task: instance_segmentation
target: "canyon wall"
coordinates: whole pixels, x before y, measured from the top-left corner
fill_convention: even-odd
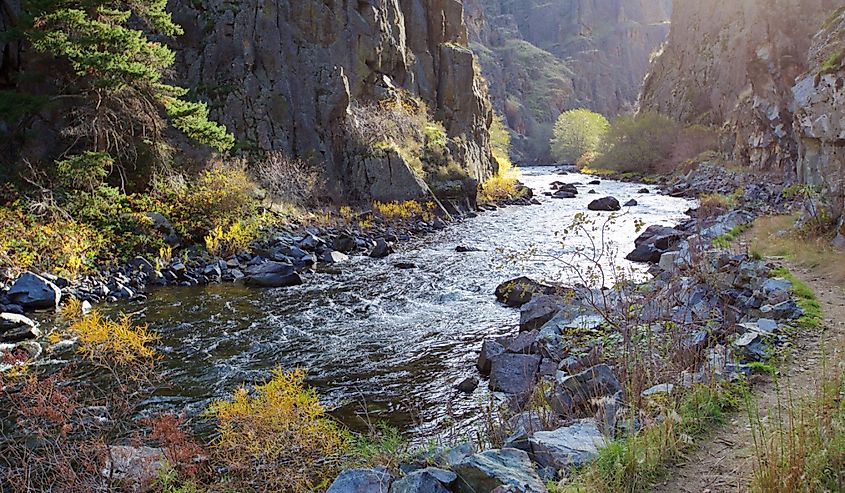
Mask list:
[[[641,109],[658,111],[686,123],[699,123],[723,127],[723,151],[728,158],[764,170],[779,170],[794,175],[798,149],[793,127],[794,108],[792,91],[796,78],[809,69],[807,54],[814,36],[834,8],[843,4],[842,0],[675,0],[671,31],[663,52],[656,59],[644,84],[641,100]]]
[[[571,108],[585,107],[609,116],[631,110],[634,106],[652,54],[664,41],[669,31],[670,0],[466,0],[466,19],[472,48],[480,59],[483,73],[488,82],[492,99],[497,111],[504,116],[514,135],[514,158],[527,162],[546,162],[550,160],[548,143],[554,123],[561,112]]]

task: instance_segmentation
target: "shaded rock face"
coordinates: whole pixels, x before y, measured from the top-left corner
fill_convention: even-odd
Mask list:
[[[823,186],[827,190],[836,214],[840,216],[839,235],[845,234],[842,219],[845,208],[845,68],[843,62],[845,31],[845,7],[841,7],[827,19],[822,29],[815,37],[809,52],[809,70],[798,79],[793,91],[796,106],[795,117],[795,131],[798,144],[799,158],[797,166],[798,179],[804,183]]]
[[[473,54],[467,47],[467,33],[463,20],[463,6],[459,0],[369,0],[353,2],[334,0],[282,0],[275,2],[256,0],[234,4],[220,0],[172,0],[169,10],[186,31],[175,43],[179,76],[211,102],[212,116],[226,125],[246,147],[264,151],[278,150],[325,166],[328,182],[351,199],[389,199],[418,198],[422,188],[409,174],[404,163],[354,155],[343,129],[350,104],[375,102],[391,96],[401,87],[425,101],[453,139],[449,149],[471,178],[483,180],[495,171],[489,147],[488,130],[492,116],[484,83],[475,71]]]
[[[672,0],[528,0],[517,2],[510,0],[465,0],[470,42],[481,63],[482,71],[490,86],[491,97],[498,112],[503,115],[514,134],[514,157],[519,161],[548,163],[550,159],[548,143],[555,120],[562,111],[578,107],[586,107],[610,116],[634,107],[643,78],[648,70],[650,55],[665,41],[668,31]]]
[[[727,157],[762,170],[786,171],[792,175],[798,151],[793,128],[793,103],[792,88],[797,77],[807,70],[807,53],[814,35],[834,8],[842,5],[842,0],[778,0],[768,1],[676,0],[672,16],[672,28],[663,51],[656,59],[644,83],[641,98],[641,109],[659,111],[683,122],[723,126],[723,150]]]

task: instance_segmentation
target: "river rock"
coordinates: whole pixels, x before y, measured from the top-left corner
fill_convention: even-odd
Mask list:
[[[345,254],[338,251],[325,251],[321,257],[322,262],[330,264],[342,263],[348,261],[349,257]]]
[[[301,277],[296,271],[294,266],[289,264],[271,261],[249,267],[243,280],[245,284],[249,286],[273,288],[301,285],[303,281]]]
[[[469,457],[453,468],[458,475],[457,488],[459,493],[474,493],[491,492],[501,487],[510,487],[512,492],[525,493],[547,493],[547,489],[537,473],[527,453],[521,450],[507,448],[498,450],[489,450]]]
[[[539,355],[527,354],[502,353],[492,357],[491,362],[491,370],[489,384],[490,390],[519,395],[526,395],[532,390],[537,378],[541,359]]]
[[[633,207],[638,205],[638,202],[634,199],[630,199],[630,200],[626,202],[623,206],[626,207]]]
[[[492,360],[495,356],[505,352],[505,347],[497,341],[492,339],[487,339],[483,341],[481,350],[476,365],[480,373],[484,375],[489,375],[491,370]]]
[[[387,472],[375,469],[349,469],[342,472],[335,480],[325,493],[389,493],[393,477]]]
[[[537,329],[553,318],[558,313],[565,302],[563,298],[549,295],[542,294],[532,296],[531,300],[520,308],[520,331],[529,331]]]
[[[649,194],[650,192],[651,191],[647,188],[642,188],[636,193],[643,194]]]
[[[468,246],[464,245],[458,245],[455,249],[456,253],[461,253],[476,252],[481,251],[481,250],[475,247]]]
[[[479,380],[474,377],[468,377],[459,383],[456,387],[459,391],[463,393],[470,394],[474,392],[477,388],[479,384]]]
[[[319,247],[325,246],[326,242],[322,239],[318,237],[310,233],[297,242],[297,246],[303,250],[310,252],[315,252]]]
[[[350,235],[346,234],[343,234],[336,236],[332,242],[332,248],[337,251],[348,254],[356,250],[357,246],[357,242],[356,238]]]
[[[592,211],[621,211],[621,206],[619,202],[616,198],[608,196],[608,197],[601,198],[593,201],[588,205],[588,209]]]
[[[621,390],[621,384],[609,366],[605,364],[600,364],[575,375],[564,376],[556,384],[551,401],[552,408],[561,416],[570,416],[578,409],[586,407],[592,399],[608,396],[613,396]]]
[[[527,332],[521,332],[515,336],[506,340],[505,347],[507,352],[518,354],[538,354],[538,347],[537,340],[538,332],[534,330]]]
[[[370,258],[384,258],[388,256],[393,252],[391,244],[383,238],[378,238],[374,246],[371,250],[369,254]]]
[[[550,197],[557,199],[572,199],[576,198],[577,194],[577,193],[567,191],[559,190],[550,195],[552,196]]]
[[[0,342],[9,343],[38,338],[41,334],[36,323],[27,317],[19,314],[3,313],[0,316]]]
[[[682,231],[672,228],[656,225],[648,227],[639,237],[635,239],[635,250],[626,256],[626,259],[635,262],[645,262],[656,263],[660,261],[662,254],[673,248],[687,234]]]
[[[556,470],[584,465],[597,456],[599,448],[606,446],[607,440],[599,430],[594,419],[584,419],[570,425],[551,431],[543,431],[535,432],[530,441],[533,458],[538,465]]]
[[[457,481],[457,476],[454,472],[436,468],[427,468],[415,471],[400,479],[394,482],[390,489],[390,493],[450,493],[449,486]]]
[[[589,182],[588,181],[587,185],[600,185],[601,183],[601,181],[599,180],[593,180]]]
[[[15,280],[6,294],[9,299],[13,304],[17,304],[28,310],[39,309],[57,309],[61,299],[61,291],[55,284],[40,276],[31,272],[25,272]]]
[[[496,287],[495,293],[497,300],[510,307],[516,308],[521,307],[530,301],[534,295],[545,294],[553,294],[554,288],[550,286],[544,285],[527,277],[523,276],[505,282]]]

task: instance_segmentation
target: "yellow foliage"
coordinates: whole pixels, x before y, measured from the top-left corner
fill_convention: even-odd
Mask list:
[[[153,347],[159,340],[159,336],[145,326],[135,326],[129,317],[124,315],[114,321],[103,317],[94,309],[88,315],[83,314],[81,302],[73,298],[62,312],[62,319],[72,324],[67,328],[68,333],[77,337],[79,343],[78,352],[90,360],[113,362],[119,364],[128,365],[146,362],[155,358],[156,353]],[[51,341],[56,342],[63,335],[59,333],[51,334]]]
[[[387,221],[400,221],[407,220],[418,217],[425,221],[429,221],[433,219],[433,215],[431,211],[434,209],[434,204],[430,202],[422,204],[417,201],[412,200],[401,202],[389,202],[385,203],[377,201],[373,204],[374,210]]]
[[[336,471],[330,459],[341,453],[349,446],[339,425],[328,417],[314,389],[305,387],[305,371],[300,369],[287,372],[277,368],[269,381],[250,392],[244,388],[238,389],[230,400],[218,400],[207,409],[207,415],[216,418],[218,437],[214,444],[215,457],[226,465],[230,473],[229,480],[236,489],[240,481],[265,485],[268,491],[302,492],[312,491],[332,478]]]
[[[254,221],[245,221],[241,220],[234,223],[225,229],[221,226],[217,226],[205,237],[205,241],[207,249],[211,254],[216,255],[231,256],[248,249],[250,243],[258,237],[259,225]]]
[[[490,178],[481,185],[479,196],[479,202],[494,202],[505,199],[517,197],[519,195],[518,182],[520,174],[518,168],[514,166],[508,156],[499,151],[494,150],[493,154],[498,163],[499,167],[497,174]]]

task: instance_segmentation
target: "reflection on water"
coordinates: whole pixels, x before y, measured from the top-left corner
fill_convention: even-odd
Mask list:
[[[614,195],[623,203],[634,196],[641,203],[612,226],[609,240],[620,245],[624,256],[635,237],[635,219],[668,225],[683,217],[689,201],[652,194],[636,195],[641,185],[610,182],[584,187],[577,199],[557,200],[540,195],[555,180],[586,183],[593,178],[574,174],[557,177],[549,167],[524,169],[523,181],[537,192],[542,206],[512,207],[487,213],[427,237],[399,245],[400,252],[384,260],[356,257],[343,266],[340,274],[313,274],[304,286],[274,290],[256,290],[234,285],[164,289],[154,292],[143,307],[142,320],[162,334],[162,362],[166,383],[147,404],[198,412],[212,399],[224,396],[241,383],[263,380],[274,366],[308,368],[310,381],[339,417],[352,426],[360,426],[357,416],[366,405],[371,421],[383,420],[403,429],[427,436],[451,424],[467,425],[478,416],[478,408],[488,397],[484,382],[474,396],[457,395],[453,384],[475,373],[474,362],[483,338],[515,331],[519,313],[498,305],[492,293],[497,283],[522,274],[559,281],[561,264],[541,256],[562,254],[563,248],[555,233],[566,227],[575,213],[585,211],[587,203],[598,196]],[[525,263],[508,260],[502,252],[523,251],[533,246],[540,258]],[[458,243],[478,247],[481,252],[455,253]],[[399,261],[414,262],[419,268],[405,271],[392,266]],[[566,248],[587,242],[583,237]],[[593,187],[599,195],[586,194]]]

